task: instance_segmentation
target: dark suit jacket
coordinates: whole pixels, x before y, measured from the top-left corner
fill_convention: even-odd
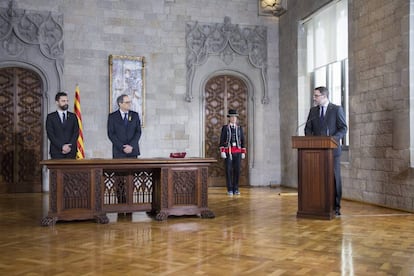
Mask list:
[[[107,130],[108,136],[111,141],[113,145],[112,150],[113,154],[113,158],[135,158],[140,155],[139,144],[139,140],[141,136],[141,124],[138,112],[129,111],[128,116],[128,123],[126,127],[125,127],[123,119],[119,110],[118,110],[108,115]],[[129,154],[123,153],[123,145],[129,145],[133,147],[133,151]]]
[[[340,139],[344,137],[347,131],[347,126],[344,113],[342,107],[331,103],[329,103],[325,115],[324,121],[321,123],[320,116],[320,107],[318,106],[312,107],[310,110],[305,128],[305,136],[332,136],[336,140],[338,144],[338,148],[334,150],[334,156],[339,156],[341,153]]]
[[[222,126],[222,128],[220,138],[220,147],[229,147],[230,143],[231,135],[230,125],[229,124]],[[241,148],[245,148],[244,143],[244,137],[243,130],[241,126],[237,125],[236,128],[236,137],[237,147]]]
[[[79,128],[77,116],[74,113],[67,111],[67,117],[66,122],[62,124],[61,120],[57,111],[47,114],[46,125],[46,129],[48,138],[50,141],[50,155],[52,159],[56,159],[69,158],[75,159],[77,151],[77,141],[79,134]],[[72,150],[67,154],[62,154],[62,146],[65,144],[72,144]]]

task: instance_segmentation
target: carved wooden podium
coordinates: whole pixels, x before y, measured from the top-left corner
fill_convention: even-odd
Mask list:
[[[324,136],[292,136],[292,148],[298,148],[298,206],[297,217],[306,218],[326,219],[329,220],[334,218],[334,194],[335,190],[334,181],[334,173],[333,150],[338,146],[336,142],[332,137]]]

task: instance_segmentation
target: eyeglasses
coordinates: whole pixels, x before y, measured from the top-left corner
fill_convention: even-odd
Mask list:
[[[317,98],[324,95],[321,94],[314,94],[313,97],[315,98]]]
[[[131,104],[131,101],[125,101],[122,103],[127,104]]]

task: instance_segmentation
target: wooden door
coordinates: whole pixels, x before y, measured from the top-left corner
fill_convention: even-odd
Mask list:
[[[247,86],[243,80],[234,76],[228,75],[220,75],[211,79],[206,83],[205,90],[205,100],[206,104],[205,109],[205,147],[206,157],[216,158],[219,162],[212,164],[209,168],[209,186],[226,186],[224,162],[220,157],[219,146],[221,130],[222,126],[228,123],[227,113],[229,109],[236,109],[239,114],[238,123],[242,126],[245,137],[245,147],[248,147],[247,103],[248,95]],[[242,163],[239,185],[244,186],[249,185],[248,178],[248,163],[246,158]]]
[[[0,164],[1,168],[0,177],[0,193],[31,192],[41,192],[41,167],[39,163],[41,159],[42,147],[42,96],[41,81],[38,75],[30,70],[19,68],[5,68],[0,70],[0,126],[1,130],[0,135]]]

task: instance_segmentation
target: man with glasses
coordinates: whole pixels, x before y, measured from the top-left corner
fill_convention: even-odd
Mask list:
[[[130,110],[131,102],[128,95],[122,94],[117,98],[117,102],[119,109],[108,116],[107,128],[108,136],[111,141],[113,146],[112,148],[113,158],[136,158],[140,155],[139,144],[139,140],[141,136],[141,121],[137,112]]]
[[[313,96],[314,106],[310,110],[305,128],[305,136],[332,136],[339,146],[333,151],[334,157],[334,171],[335,193],[335,213],[337,217],[341,215],[340,209],[341,207],[340,203],[342,195],[340,164],[341,148],[340,140],[345,136],[347,130],[347,126],[343,109],[342,107],[329,102],[329,90],[325,87],[320,87],[314,88]]]

